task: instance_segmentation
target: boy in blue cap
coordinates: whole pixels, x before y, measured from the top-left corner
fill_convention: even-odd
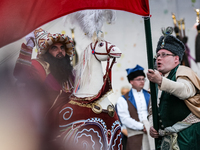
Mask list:
[[[143,148],[142,147],[150,150],[147,133],[146,126],[143,121],[149,122],[147,121],[148,111],[148,107],[150,98],[150,94],[145,90],[143,89],[145,81],[145,75],[143,71],[145,69],[138,65],[137,64],[135,68],[130,68],[126,69],[128,75],[127,76],[128,80],[132,87],[130,91],[126,94],[120,97],[119,98],[117,102],[117,107],[118,115],[122,124],[123,127],[124,125],[127,129],[128,133],[126,148],[126,150],[132,149],[136,150],[140,150]],[[146,143],[144,142],[144,138],[146,139]]]

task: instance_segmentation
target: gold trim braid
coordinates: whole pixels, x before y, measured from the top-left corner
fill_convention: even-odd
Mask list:
[[[46,73],[46,77],[50,72],[50,67],[49,63],[48,63],[45,61],[41,59],[34,59],[37,61],[41,64],[44,69]]]

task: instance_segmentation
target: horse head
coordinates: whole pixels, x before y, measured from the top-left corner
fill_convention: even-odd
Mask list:
[[[108,69],[109,65],[110,58],[113,58],[113,61],[111,65],[112,66],[115,61],[115,58],[119,58],[121,56],[121,52],[119,48],[109,42],[105,40],[104,41],[104,37],[103,33],[98,37],[96,33],[96,31],[93,35],[92,41],[82,53],[79,62],[75,68],[76,70],[75,88],[74,93],[78,94],[83,93],[86,91],[91,93],[87,93],[89,94],[95,94],[101,89],[103,82],[103,73],[101,63],[101,61],[106,61],[107,59],[107,67]]]
[[[104,35],[105,34],[101,33],[101,36],[98,37],[95,31],[92,38],[92,42],[93,41],[90,45],[92,52],[92,53],[95,57],[97,60],[102,61],[106,61],[109,57],[112,58],[117,58],[121,57],[121,52],[119,48],[109,42],[105,40],[104,39]]]

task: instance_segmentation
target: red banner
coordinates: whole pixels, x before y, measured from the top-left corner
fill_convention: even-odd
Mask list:
[[[148,0],[0,0],[0,19],[1,23],[0,28],[0,47],[2,47],[21,38],[35,29],[44,24],[55,19],[76,11],[87,9],[109,9],[122,10],[134,13],[143,16],[149,16],[149,5]]]

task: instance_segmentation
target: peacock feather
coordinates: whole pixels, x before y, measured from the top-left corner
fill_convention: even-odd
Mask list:
[[[161,45],[161,48],[163,48],[165,44],[165,40],[167,36],[172,34],[173,33],[173,29],[174,28],[170,27],[165,28],[167,29],[163,28],[161,30],[164,37]]]

